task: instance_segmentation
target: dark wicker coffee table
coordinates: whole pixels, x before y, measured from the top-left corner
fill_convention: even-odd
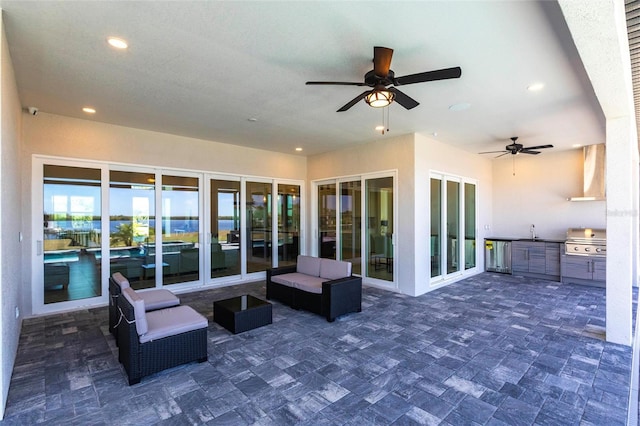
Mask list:
[[[213,309],[214,321],[235,334],[257,328],[272,323],[272,307],[270,303],[249,295],[244,295],[213,302]]]

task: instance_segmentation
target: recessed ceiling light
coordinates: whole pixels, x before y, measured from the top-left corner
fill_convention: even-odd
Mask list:
[[[545,85],[544,84],[544,83],[539,82],[531,84],[527,88],[527,90],[532,91],[539,91],[543,89]]]
[[[303,150],[303,148],[299,147],[297,147],[294,149],[298,152],[304,151]]]
[[[463,103],[465,102],[461,103],[455,104],[449,106],[449,110],[454,111],[461,111],[469,109],[471,106],[471,104],[469,103]]]
[[[384,126],[383,125],[379,125],[375,127],[376,132],[377,131],[380,131],[384,130]]]
[[[257,118],[251,117],[252,118],[248,118],[248,121],[252,122],[256,122],[258,121]]]
[[[579,148],[583,146],[580,144],[573,144],[572,147],[575,148]]]
[[[83,110],[82,111],[89,114],[95,114],[96,112],[96,110],[94,108],[90,107],[85,107],[81,109]]]
[[[128,48],[128,43],[124,40],[120,38],[114,37],[110,37],[106,40],[111,46],[117,49],[124,49]]]

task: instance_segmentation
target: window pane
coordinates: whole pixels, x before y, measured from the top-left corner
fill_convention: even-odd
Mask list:
[[[359,275],[362,273],[361,262],[361,181],[357,181],[341,183],[340,186],[341,195],[340,202],[340,208],[341,212],[340,216],[341,224],[340,230],[341,252],[341,260],[352,262],[352,273]]]
[[[452,273],[460,270],[459,259],[459,246],[460,242],[459,237],[460,199],[460,183],[452,181],[446,181],[447,195],[447,273]]]
[[[272,230],[271,221],[271,191],[272,183],[251,182],[247,182],[246,201],[247,239],[247,273],[263,271],[271,267],[271,234]]]
[[[431,277],[435,277],[441,275],[441,258],[440,254],[441,248],[441,231],[442,221],[441,217],[442,205],[442,201],[441,180],[432,178],[430,182],[431,196],[431,236],[430,240],[431,262]]]
[[[278,266],[284,266],[296,264],[297,256],[300,252],[299,244],[300,228],[300,186],[296,185],[278,184]]]
[[[475,213],[476,203],[476,192],[474,184],[466,183],[464,184],[465,191],[465,269],[470,269],[476,267],[476,217]]]
[[[211,246],[211,278],[240,274],[240,185],[240,181],[211,180],[211,231],[212,235]]]
[[[318,249],[319,257],[326,258],[336,259],[336,183],[318,185],[318,228],[319,232],[318,239]]]
[[[43,226],[44,274],[43,279],[45,304],[96,297],[101,296],[101,272],[100,268],[101,250],[101,173],[100,169],[45,165],[43,188],[44,199]]]
[[[368,179],[366,182],[366,203],[368,222],[368,236],[369,264],[367,276],[388,281],[393,281],[393,262],[394,258],[393,247],[393,178],[389,177],[384,178]]]
[[[155,286],[155,257],[149,254],[151,247],[155,247],[155,178],[154,174],[116,171],[110,171],[110,178],[110,275],[119,272],[127,278],[134,289],[150,288]]]
[[[162,176],[162,261],[161,265],[164,284],[172,284],[184,282],[199,280],[199,234],[200,230],[199,221],[199,178],[176,176]]]

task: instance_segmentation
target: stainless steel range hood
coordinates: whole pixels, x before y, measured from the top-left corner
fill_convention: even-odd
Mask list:
[[[590,145],[583,148],[584,156],[583,191],[583,195],[569,198],[569,201],[601,201],[605,200],[605,144],[598,144],[596,145]]]

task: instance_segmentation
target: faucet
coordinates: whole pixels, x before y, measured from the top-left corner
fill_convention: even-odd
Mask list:
[[[535,226],[533,223],[530,227],[530,231],[532,239],[535,240],[537,238],[536,235],[535,230]]]

